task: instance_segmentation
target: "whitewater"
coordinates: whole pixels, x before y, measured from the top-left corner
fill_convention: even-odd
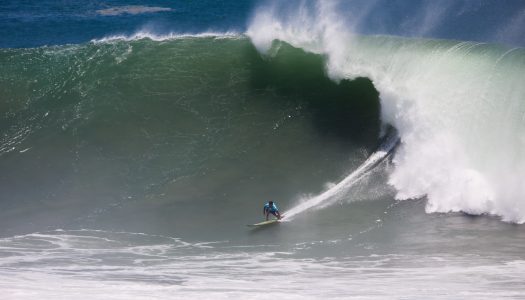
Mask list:
[[[401,38],[382,36],[357,36],[339,20],[334,3],[318,2],[315,12],[304,5],[296,12],[281,18],[274,6],[267,7],[256,15],[247,33],[260,51],[268,55],[280,46],[273,41],[283,41],[299,48],[326,56],[326,72],[334,80],[369,77],[380,93],[382,121],[395,127],[399,131],[401,145],[395,156],[395,169],[388,180],[397,190],[397,199],[415,199],[426,196],[428,200],[426,212],[463,212],[475,215],[487,214],[500,216],[505,222],[525,223],[525,189],[521,179],[525,174],[525,101],[525,89],[522,78],[525,67],[525,50],[521,48],[509,48],[482,43]]]

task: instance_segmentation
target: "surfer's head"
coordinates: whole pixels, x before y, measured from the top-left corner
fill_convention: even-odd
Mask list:
[[[270,206],[273,205],[273,201],[269,201],[269,204]]]

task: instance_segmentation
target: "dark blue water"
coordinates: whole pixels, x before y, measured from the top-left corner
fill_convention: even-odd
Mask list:
[[[0,47],[33,47],[45,45],[80,43],[110,35],[129,35],[139,31],[146,31],[158,34],[175,33],[223,32],[228,31],[243,33],[258,7],[279,4],[278,10],[285,15],[299,8],[299,1],[288,1],[285,6],[277,1],[214,1],[210,0],[192,1],[135,1],[123,0],[101,1],[61,1],[55,0],[29,1],[5,0],[0,2]],[[356,1],[331,1],[346,18],[338,21],[350,24],[356,32],[364,34],[382,34],[453,39],[501,43],[518,46],[525,46],[525,39],[522,28],[525,28],[525,1],[520,0],[450,1],[434,1],[426,0],[414,1],[392,0],[370,1],[358,0]],[[319,6],[317,1],[306,1],[310,6]]]
[[[246,25],[247,19],[254,5],[253,1],[214,1],[210,0],[196,1],[129,1],[123,0],[101,1],[56,1],[51,0],[37,1],[26,1],[8,0],[0,2],[0,47],[34,47],[44,45],[51,45],[80,43],[110,35],[131,34],[141,30],[145,30],[161,34],[170,32],[181,33],[196,33],[208,31],[238,31],[242,32]]]

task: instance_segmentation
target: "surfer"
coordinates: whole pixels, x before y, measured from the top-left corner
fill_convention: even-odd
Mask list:
[[[270,213],[274,215],[277,219],[281,219],[281,216],[277,207],[274,203],[273,201],[269,201],[269,202],[265,204],[263,210],[263,214],[265,214],[266,218],[267,221],[269,217],[269,215]]]

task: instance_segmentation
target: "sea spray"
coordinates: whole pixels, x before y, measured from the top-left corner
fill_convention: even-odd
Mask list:
[[[318,195],[302,200],[300,204],[296,205],[286,212],[286,220],[291,220],[297,215],[313,208],[320,208],[328,206],[336,202],[346,195],[346,192],[378,165],[386,159],[392,154],[399,141],[398,135],[392,129],[388,136],[385,137],[383,142],[379,148],[372,154],[354,171],[338,183],[330,185],[327,190]]]
[[[525,223],[525,187],[519,179],[525,177],[525,140],[522,135],[525,130],[525,88],[522,81],[525,64],[525,49],[510,49],[502,46],[467,42],[417,39],[383,36],[355,36],[350,29],[343,29],[330,5],[319,4],[314,8],[303,5],[296,14],[287,15],[285,19],[274,13],[277,9],[260,8],[247,32],[256,47],[263,53],[268,52],[274,40],[280,40],[299,48],[326,56],[327,73],[336,80],[369,77],[381,95],[382,121],[393,126],[398,130],[402,142],[394,161],[396,166],[388,181],[398,190],[397,199],[411,199],[427,195],[427,212],[442,212],[461,211],[471,214],[491,214],[500,216],[504,221]],[[333,28],[339,29],[335,35]]]

